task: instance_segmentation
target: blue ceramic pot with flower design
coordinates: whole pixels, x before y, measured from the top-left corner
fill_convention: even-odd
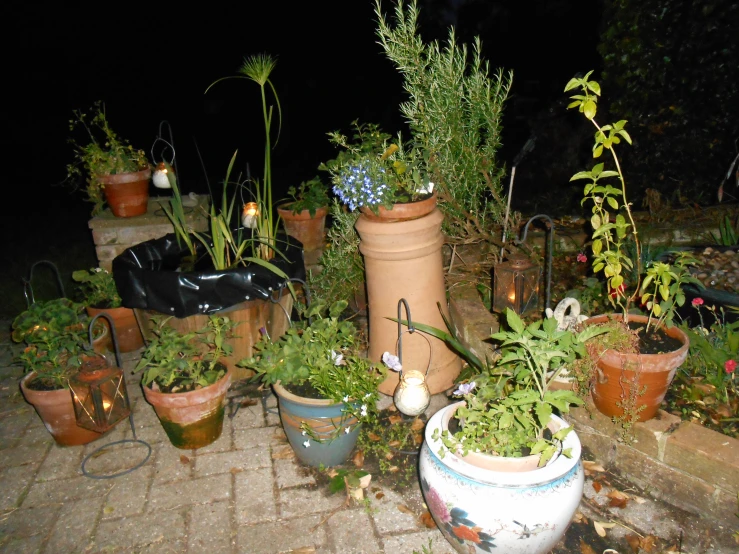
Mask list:
[[[584,482],[584,474],[581,462],[581,444],[574,430],[566,435],[563,448],[571,448],[572,458],[560,454],[544,467],[519,471],[500,471],[479,467],[452,453],[446,452],[443,458],[439,455],[442,445],[441,440],[432,438],[435,429],[445,430],[454,412],[461,403],[454,403],[438,411],[428,422],[419,461],[421,484],[426,503],[438,527],[455,550],[464,554],[470,553],[497,552],[508,554],[542,554],[550,552],[563,536],[582,498]],[[556,428],[569,425],[560,418],[552,415]]]
[[[330,467],[342,464],[347,461],[356,444],[360,428],[360,424],[355,417],[346,412],[346,404],[333,402],[327,399],[314,399],[298,396],[288,391],[277,382],[272,388],[278,398],[279,413],[285,434],[298,459],[303,463],[315,467]]]

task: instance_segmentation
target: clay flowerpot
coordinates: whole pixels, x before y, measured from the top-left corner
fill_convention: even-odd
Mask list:
[[[682,345],[679,349],[661,354],[623,354],[610,349],[600,356],[597,362],[598,373],[591,388],[593,402],[599,411],[609,417],[619,417],[624,415],[623,404],[628,401],[630,396],[635,397],[634,409],[637,413],[637,421],[647,421],[656,415],[677,370],[687,358],[689,347],[689,338],[680,328],[674,326],[664,331],[667,335],[680,341]],[[623,316],[600,315],[588,318],[586,325],[604,323],[610,318]],[[628,320],[640,323],[647,323],[647,316],[630,315]]]
[[[278,213],[283,222],[283,224],[288,235],[294,237],[302,243],[304,251],[308,252],[316,250],[322,247],[324,243],[324,236],[325,222],[328,211],[327,207],[322,207],[317,209],[313,217],[308,210],[303,210],[295,215],[289,208],[289,204],[277,208]]]
[[[32,405],[57,444],[61,446],[73,446],[87,444],[103,436],[103,434],[86,429],[77,425],[72,397],[69,389],[62,389],[47,391],[39,391],[28,388],[28,384],[36,377],[36,372],[31,372],[21,380],[20,387],[24,397],[28,403]]]
[[[179,449],[197,449],[208,445],[216,441],[222,433],[226,394],[230,386],[233,374],[229,371],[220,380],[213,384],[193,391],[178,393],[165,393],[153,390],[147,386],[142,387],[147,400],[153,407],[171,443]]]
[[[150,168],[137,172],[98,176],[98,180],[104,185],[103,193],[113,215],[117,217],[131,217],[145,214],[147,212],[149,195],[148,190],[151,173]]]
[[[397,317],[398,301],[403,297],[408,303],[413,321],[443,329],[447,328],[441,314],[449,318],[441,250],[444,240],[441,230],[443,216],[439,210],[434,210],[421,218],[388,222],[370,218],[363,213],[354,225],[360,237],[359,248],[364,257],[369,321],[369,339],[368,358],[379,363],[385,351],[395,353],[398,336],[398,324],[388,319]],[[420,332],[403,335],[403,367],[409,369],[424,370],[428,367],[427,384],[432,395],[451,388],[462,366],[461,360],[443,341]],[[383,394],[392,395],[398,383],[398,373],[389,372],[388,376],[378,388]]]
[[[342,464],[347,461],[357,442],[360,427],[354,417],[345,413],[345,403],[336,403],[327,399],[311,399],[298,396],[288,391],[278,383],[272,386],[278,400],[280,417],[286,436],[298,459],[305,464],[315,467],[330,467]],[[319,439],[318,441],[304,433],[303,425],[310,427],[313,435]]]
[[[452,547],[461,554],[499,552],[509,554],[542,554],[550,552],[562,537],[578,507],[583,494],[584,474],[581,462],[581,445],[577,435],[573,430],[565,437],[563,449],[571,449],[571,458],[561,455],[543,467],[517,471],[491,470],[468,463],[464,458],[448,453],[442,458],[439,454],[442,447],[441,439],[433,439],[434,431],[443,427],[457,408],[458,403],[441,409],[428,422],[419,461],[421,485],[426,504],[438,527]],[[557,429],[568,424],[562,419],[552,415]]]
[[[429,214],[436,208],[437,199],[436,192],[428,198],[414,202],[394,204],[389,210],[383,206],[379,206],[377,214],[367,207],[361,207],[360,211],[369,221],[386,222],[391,222],[406,221],[419,218]]]
[[[132,309],[123,307],[113,308],[102,308],[86,307],[87,314],[92,318],[99,314],[104,312],[110,316],[113,322],[115,328],[119,351],[123,353],[131,352],[140,349],[144,344],[143,337],[134,313]],[[108,327],[108,320],[102,317],[97,321],[101,321]]]

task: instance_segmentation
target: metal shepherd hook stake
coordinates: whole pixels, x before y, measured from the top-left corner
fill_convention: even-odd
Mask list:
[[[401,307],[404,305],[407,317],[407,332],[411,333],[417,332],[412,321],[409,305],[405,298],[401,298],[398,302],[397,314],[398,326],[398,338],[396,342],[396,349],[401,367],[399,374],[399,382],[394,392],[393,397],[396,408],[404,415],[414,417],[421,415],[428,407],[430,403],[430,392],[426,383],[426,379],[431,363],[431,345],[427,337],[420,333],[429,345],[429,362],[425,374],[417,370],[402,370],[402,334],[406,331],[402,331],[401,316]]]

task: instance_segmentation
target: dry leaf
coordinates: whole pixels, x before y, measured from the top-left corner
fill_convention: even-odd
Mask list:
[[[657,538],[653,535],[647,535],[641,539],[641,546],[644,551],[648,553],[655,552],[657,547]]]
[[[337,476],[338,475],[338,471],[332,468],[327,469],[327,473],[328,477],[333,478]]]
[[[420,517],[420,522],[427,528],[432,529],[436,528],[436,524],[434,520],[429,511],[425,511]]]
[[[388,417],[389,422],[392,424],[396,424],[401,422],[402,421],[402,417],[399,415],[392,415]]]
[[[367,435],[369,439],[375,442],[381,441],[382,439],[380,436],[372,432],[369,432]]]
[[[629,497],[625,494],[620,491],[616,490],[611,490],[606,496],[610,498],[609,507],[622,508],[626,507],[628,503]]]
[[[398,466],[390,466],[387,470],[388,472],[393,473],[400,471]]]
[[[372,476],[371,474],[367,474],[359,479],[359,487],[363,489],[368,488],[371,482]]]
[[[601,483],[598,481],[593,481],[592,484],[593,488],[596,492],[597,493],[601,491],[602,487]]]
[[[274,449],[272,455],[272,459],[290,459],[295,456],[294,452],[288,444],[282,447],[283,448]]]
[[[244,471],[243,468],[233,467],[229,470],[231,474],[236,474]]]
[[[574,516],[573,518],[573,522],[578,523],[583,523],[587,524],[588,522],[588,518],[581,513],[583,512],[577,511]]]
[[[410,426],[411,430],[416,431],[420,431],[424,429],[425,425],[425,423],[420,418],[416,418]]]
[[[605,472],[606,470],[598,462],[592,461],[582,461],[585,471],[596,472]]]
[[[353,464],[357,467],[362,467],[364,464],[364,451],[360,448],[355,454],[352,459]]]
[[[634,553],[638,553],[640,549],[640,539],[637,535],[633,534],[628,534],[625,538],[629,545],[631,549]]]
[[[581,554],[596,554],[596,553],[593,548],[588,545],[581,537],[580,539],[580,550]]]
[[[297,549],[289,550],[290,554],[313,554],[316,552],[315,547],[301,547]]]
[[[364,492],[363,488],[359,487],[360,488],[348,488],[347,486],[347,492],[349,496],[357,500],[358,501],[362,501],[364,498]]]
[[[606,536],[606,529],[614,528],[615,523],[596,521],[593,522],[595,530],[599,536],[604,537]]]
[[[392,452],[388,452],[384,454],[384,458],[387,460],[391,460],[394,458],[394,454]]]
[[[393,440],[388,443],[388,446],[392,448],[397,448],[401,446],[401,442],[398,440]]]
[[[180,455],[180,462],[183,464],[188,464],[190,463],[190,459],[186,456],[184,455]]]
[[[378,492],[375,496],[376,499],[379,500],[383,498],[385,496],[384,493],[380,492]]]
[[[403,504],[398,504],[397,507],[398,510],[404,513],[411,514],[413,513],[412,510]]]
[[[424,438],[422,435],[418,434],[419,435],[414,435],[414,443],[417,445],[423,444]]]
[[[644,498],[636,496],[631,496],[631,499],[638,504],[643,504],[647,501]]]

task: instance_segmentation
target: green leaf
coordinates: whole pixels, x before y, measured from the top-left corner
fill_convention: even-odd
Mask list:
[[[596,102],[591,99],[585,102],[583,106],[583,112],[586,118],[590,120],[594,118],[596,114],[597,108]]]

